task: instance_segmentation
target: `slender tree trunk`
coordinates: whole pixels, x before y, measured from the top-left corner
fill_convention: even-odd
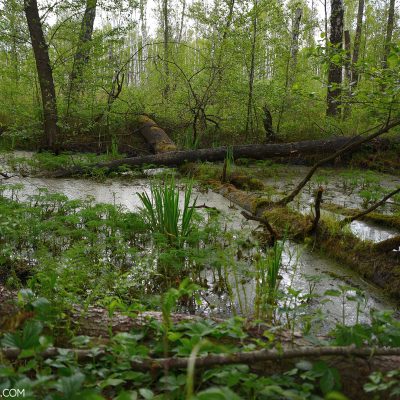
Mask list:
[[[286,73],[285,82],[284,93],[281,106],[279,112],[276,131],[278,135],[279,134],[281,122],[286,105],[286,101],[289,93],[293,84],[295,76],[295,72],[297,65],[297,58],[299,47],[299,42],[300,26],[302,15],[302,9],[297,7],[295,14],[293,22],[292,35],[292,39],[290,52],[290,56],[287,62],[286,67]]]
[[[249,75],[249,94],[248,99],[247,108],[246,129],[245,127],[246,136],[253,131],[253,115],[252,111],[253,107],[253,94],[254,84],[255,62],[256,45],[257,37],[257,31],[258,25],[257,27],[258,1],[254,0],[253,10],[252,27],[251,54],[250,68]]]
[[[345,78],[347,99],[343,111],[343,118],[346,119],[350,117],[351,113],[351,107],[349,102],[351,94],[351,42],[350,33],[347,29],[344,33],[345,55],[346,53],[345,63],[344,68],[345,66]]]
[[[342,68],[341,63],[334,62],[330,62],[329,66],[328,75],[327,106],[327,116],[337,116],[340,114],[341,98],[340,100],[341,94],[342,74]],[[343,43],[343,16],[344,18],[343,0],[331,0],[331,12],[330,23],[331,27],[330,36],[330,57],[340,53],[342,51]]]
[[[327,0],[324,0],[324,24],[325,42],[325,46],[327,50],[328,48],[328,43],[329,45],[328,38],[328,17],[327,4]]]
[[[141,67],[140,71],[141,77],[141,82],[146,81],[146,62],[148,53],[147,42],[147,38],[146,15],[146,8],[147,0],[139,0],[140,17],[141,39],[141,43],[142,49],[139,54],[140,56],[140,63]]]
[[[391,45],[394,26],[395,1],[396,0],[390,0],[388,13],[388,17],[386,33],[384,47],[384,52],[383,56],[382,63],[383,68],[387,68],[387,59],[390,52],[390,49]]]
[[[70,78],[70,84],[67,115],[70,106],[70,102],[74,102],[82,87],[83,81],[83,71],[89,60],[89,55],[90,51],[89,44],[92,39],[95,18],[96,14],[97,0],[87,0],[86,3],[85,13],[82,19],[79,37],[79,40],[74,58],[73,66]]]
[[[186,0],[182,0],[182,10],[180,24],[178,39],[178,43],[180,43],[182,39],[184,24],[185,15],[186,9]]]
[[[58,138],[58,129],[57,122],[58,116],[57,111],[56,96],[52,70],[49,57],[48,46],[45,40],[41,22],[39,15],[37,1],[35,0],[24,0],[24,8],[36,63],[38,77],[41,91],[43,112],[44,130],[46,141],[46,145],[49,149],[56,150]]]
[[[169,82],[169,76],[170,74],[168,62],[169,58],[169,23],[168,18],[169,14],[168,9],[168,0],[163,0],[162,6],[163,12],[163,31],[164,61],[165,82],[164,93],[164,97],[167,97],[170,89]]]
[[[359,0],[358,6],[356,30],[354,39],[354,43],[352,59],[351,84],[350,88],[352,93],[354,92],[358,84],[359,76],[358,70],[357,63],[359,59],[360,48],[363,23],[363,16],[364,12],[365,0]]]

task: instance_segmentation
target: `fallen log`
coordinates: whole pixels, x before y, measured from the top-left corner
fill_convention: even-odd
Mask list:
[[[400,360],[400,348],[372,348],[368,347],[358,348],[354,346],[293,347],[293,342],[290,346],[279,349],[266,349],[228,354],[212,354],[196,357],[141,358],[130,361],[130,369],[134,371],[151,372],[153,376],[157,372],[174,369],[189,370],[191,364],[197,369],[211,368],[216,366],[240,364],[248,364],[253,372],[264,375],[283,373],[293,368],[298,361],[306,360],[313,361],[326,361],[330,367],[338,370],[344,394],[353,399],[366,400],[370,398],[368,393],[364,392],[363,385],[368,382],[368,375],[374,371],[387,372],[398,368]],[[95,352],[83,349],[70,349],[50,347],[39,354],[44,359],[51,359],[67,352],[71,353],[78,362],[82,363],[95,361],[99,362],[110,353],[105,348],[99,349]],[[20,353],[20,349],[10,348],[2,348],[0,352],[0,356],[11,361],[17,360]]]
[[[227,149],[226,146],[209,149],[203,149],[179,151],[170,151],[158,154],[127,158],[94,164],[85,168],[83,167],[77,167],[67,170],[56,171],[53,175],[55,177],[65,177],[87,172],[91,169],[100,169],[115,170],[124,165],[132,166],[132,167],[145,165],[156,166],[178,166],[186,162],[205,161],[213,162],[225,160]],[[341,137],[321,140],[295,142],[289,143],[267,144],[240,145],[232,147],[233,155],[234,159],[242,158],[265,159],[279,157],[284,157],[288,158],[311,155],[317,155],[330,153],[359,140],[353,137]]]
[[[377,243],[374,246],[375,250],[379,252],[400,252],[400,235],[399,235]]]
[[[170,138],[163,129],[158,126],[157,123],[147,116],[145,115],[139,116],[140,132],[146,141],[149,145],[152,151],[156,154],[158,154],[177,150],[177,146]]]

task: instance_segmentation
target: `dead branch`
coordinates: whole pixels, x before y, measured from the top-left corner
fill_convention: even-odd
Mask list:
[[[316,193],[315,206],[315,217],[312,225],[309,232],[312,233],[316,232],[317,227],[320,219],[320,208],[322,199],[322,195],[324,190],[321,186]]]
[[[361,218],[372,212],[384,204],[388,199],[392,197],[398,193],[400,193],[400,187],[399,187],[385,196],[379,201],[375,203],[370,207],[368,209],[353,216],[348,217],[344,218],[341,222],[341,226],[343,226]]]
[[[250,214],[245,211],[242,211],[241,213],[246,219],[247,220],[251,220],[255,221],[260,222],[266,227],[272,238],[274,243],[278,238],[278,234],[277,233],[270,224],[266,218],[262,217],[255,216]]]
[[[326,157],[314,164],[308,173],[304,178],[291,193],[287,196],[278,201],[277,204],[282,205],[286,205],[292,201],[300,192],[307,183],[312,177],[318,168],[327,163],[334,160],[338,157],[352,150],[354,150],[363,144],[369,142],[387,132],[391,129],[399,125],[400,125],[400,118],[389,123],[389,121],[380,129],[366,137],[360,139],[356,141],[352,141],[340,149],[330,156]]]

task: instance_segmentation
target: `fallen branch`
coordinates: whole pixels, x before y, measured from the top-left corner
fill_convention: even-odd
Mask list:
[[[197,205],[193,208],[198,209],[204,209],[213,210],[219,212],[218,208],[214,207],[208,206],[204,203],[203,205]]]
[[[388,199],[392,197],[398,193],[400,193],[400,187],[399,187],[385,196],[379,201],[374,204],[366,210],[357,214],[353,216],[347,217],[342,220],[340,224],[343,226],[361,218],[372,212],[384,204]]]
[[[350,151],[354,150],[360,146],[380,136],[396,126],[400,125],[400,118],[391,122],[386,123],[382,128],[371,134],[366,137],[360,139],[355,141],[353,140],[349,142],[342,148],[337,151],[333,154],[327,157],[322,159],[316,163],[314,165],[303,179],[289,195],[283,198],[276,203],[282,205],[286,205],[292,201],[300,192],[307,183],[312,177],[319,167],[325,164],[334,160],[338,157]]]
[[[310,229],[309,233],[313,233],[316,231],[320,217],[320,208],[322,199],[322,195],[324,190],[322,187],[320,187],[317,192],[315,202],[315,217],[312,225]]]
[[[292,359],[318,358],[328,356],[338,356],[370,358],[380,356],[400,356],[400,348],[357,348],[354,346],[327,346],[325,347],[308,347],[283,350],[258,350],[246,352],[238,352],[230,354],[212,354],[196,358],[196,367],[200,368],[206,367],[235,364],[253,364],[259,362]],[[186,369],[190,358],[188,357],[170,357],[168,358],[149,358],[139,359],[131,361],[131,369],[137,371],[151,371],[165,369]],[[60,353],[71,352],[77,360],[82,362],[94,360],[98,360],[108,353],[105,349],[97,350],[95,353],[90,350],[72,349],[67,349],[51,347],[38,354],[43,358],[53,358],[59,355]],[[9,360],[16,360],[20,354],[20,350],[13,348],[3,348],[1,351],[2,355]]]

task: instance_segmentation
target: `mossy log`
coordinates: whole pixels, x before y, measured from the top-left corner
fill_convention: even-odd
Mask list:
[[[158,126],[156,122],[147,116],[145,115],[140,115],[138,121],[140,125],[140,132],[147,142],[154,153],[158,154],[177,150],[177,146],[170,138],[164,130]]]

